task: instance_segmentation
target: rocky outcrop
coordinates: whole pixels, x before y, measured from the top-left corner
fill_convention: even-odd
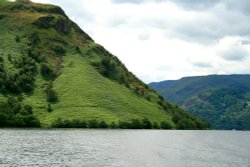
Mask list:
[[[52,28],[54,29],[61,34],[69,34],[71,30],[71,22],[66,18],[62,16],[57,16],[57,17],[50,15],[46,16],[44,16],[39,18],[32,23],[34,25],[39,28],[45,29]]]

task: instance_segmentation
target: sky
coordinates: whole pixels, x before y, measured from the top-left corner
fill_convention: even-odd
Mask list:
[[[129,70],[146,83],[157,81],[178,79],[182,77],[215,74],[250,74],[250,0],[144,0],[32,0],[35,2],[55,4],[61,6],[68,16],[75,22],[98,43],[105,47],[107,50],[119,58],[126,66]]]

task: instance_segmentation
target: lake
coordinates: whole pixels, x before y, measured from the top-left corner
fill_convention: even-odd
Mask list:
[[[0,167],[19,166],[41,166],[47,167],[60,166],[87,167],[91,166],[98,167],[108,166],[115,167],[179,167],[250,167],[250,131],[185,131],[145,130],[92,130],[70,129],[53,129],[49,130],[23,129],[0,129]]]

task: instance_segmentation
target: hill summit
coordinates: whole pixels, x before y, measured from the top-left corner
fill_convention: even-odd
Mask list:
[[[61,8],[53,5],[33,3],[29,1],[20,0],[15,2],[0,0],[0,93],[0,126],[5,127],[84,127],[95,128],[152,128],[175,129],[205,129],[209,127],[204,121],[163,100],[163,98],[136,77],[120,62],[118,58],[93,41],[93,39],[83,31],[73,22],[69,19]]]

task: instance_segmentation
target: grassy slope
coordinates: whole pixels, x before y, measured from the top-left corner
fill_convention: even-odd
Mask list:
[[[0,20],[0,54],[4,55],[6,72],[10,73],[15,70],[7,59],[7,55],[10,54],[15,57],[18,57],[24,47],[26,47],[28,42],[27,34],[33,31],[37,32],[41,38],[39,48],[42,55],[46,56],[52,66],[57,66],[55,60],[59,58],[51,50],[50,46],[55,44],[60,45],[66,49],[66,53],[62,58],[62,63],[59,71],[60,75],[53,81],[54,88],[58,94],[59,100],[58,102],[51,104],[53,112],[47,112],[48,104],[46,98],[45,89],[49,82],[42,77],[40,73],[36,74],[35,89],[31,94],[22,94],[24,98],[23,103],[31,105],[35,116],[40,120],[43,127],[49,127],[53,122],[59,118],[73,120],[71,119],[88,120],[95,119],[100,120],[104,120],[108,123],[113,121],[118,122],[119,120],[126,121],[133,119],[140,119],[147,118],[152,122],[157,122],[166,121],[175,128],[175,124],[172,120],[173,111],[182,113],[183,112],[171,105],[163,102],[170,107],[164,110],[162,105],[157,104],[162,101],[156,93],[149,89],[146,90],[150,100],[135,93],[133,90],[136,87],[145,88],[144,84],[138,80],[131,74],[127,74],[133,82],[129,85],[130,89],[124,85],[106,78],[99,74],[97,70],[90,64],[100,61],[103,57],[102,53],[94,52],[89,52],[89,49],[96,45],[87,35],[74,28],[69,34],[65,35],[60,34],[53,29],[40,29],[30,24],[40,17],[47,16],[45,12],[42,13],[28,9],[16,10],[12,11],[6,10],[6,6],[12,6],[13,3],[0,0],[0,15],[6,16]],[[31,5],[46,10],[55,7],[48,5],[47,6],[36,4]],[[75,51],[72,51],[75,46],[79,46],[82,52],[81,54],[76,54]],[[7,96],[13,96],[10,94],[4,95],[0,94],[0,101],[5,101]],[[62,17],[62,14],[53,13],[49,13],[55,17]],[[57,41],[51,39],[59,39],[67,42],[67,44],[63,44]],[[21,42],[17,43],[15,39],[17,35],[21,38]],[[126,71],[121,65],[120,68],[121,71]]]
[[[166,114],[166,112],[161,112],[156,104],[149,102],[142,98],[140,98],[130,90],[123,86],[115,83],[99,75],[89,64],[87,60],[79,55],[72,55],[70,56],[65,56],[63,65],[62,74],[54,83],[54,87],[59,96],[59,102],[52,104],[53,112],[51,113],[46,112],[47,103],[45,101],[37,103],[38,99],[45,99],[42,94],[42,90],[35,92],[35,96],[28,98],[26,102],[31,104],[36,105],[38,111],[40,106],[40,111],[36,113],[39,118],[45,126],[49,125],[53,121],[58,118],[67,119],[75,119],[86,120],[93,119],[104,120],[108,122],[123,120],[127,121],[133,118],[137,118],[141,119],[146,117],[153,121],[159,122],[167,119],[170,121],[171,117]]]

